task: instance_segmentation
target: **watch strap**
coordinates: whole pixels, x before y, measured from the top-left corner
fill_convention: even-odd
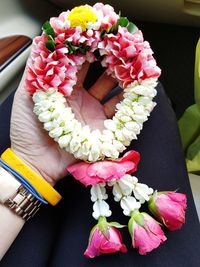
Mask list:
[[[21,185],[15,193],[6,200],[3,204],[10,209],[17,215],[21,217],[25,220],[27,221],[29,219],[34,216],[39,209],[41,205],[41,202],[37,199],[27,190]]]
[[[0,203],[4,203],[6,199],[7,199],[17,191],[20,186],[21,185],[19,181],[17,181],[13,175],[7,171],[2,167],[0,167]]]

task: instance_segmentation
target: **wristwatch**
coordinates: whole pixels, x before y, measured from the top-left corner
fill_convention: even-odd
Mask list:
[[[41,204],[41,202],[37,199],[26,189],[21,185],[20,186],[16,192],[6,200],[3,204],[10,209],[17,215],[21,217],[26,221],[35,215],[37,211],[38,211]]]
[[[26,189],[17,181],[13,175],[4,169],[5,168],[0,167],[0,203],[4,205],[14,212],[17,215],[21,217],[25,220],[27,220],[35,215],[35,214],[39,209],[41,202],[37,199]]]

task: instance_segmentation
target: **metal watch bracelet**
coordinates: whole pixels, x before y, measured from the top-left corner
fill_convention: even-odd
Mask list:
[[[37,199],[27,190],[21,185],[18,189],[17,192],[7,199],[4,203],[4,205],[10,209],[17,215],[21,217],[25,220],[27,221],[29,219],[34,216],[39,209],[41,204],[41,202]]]

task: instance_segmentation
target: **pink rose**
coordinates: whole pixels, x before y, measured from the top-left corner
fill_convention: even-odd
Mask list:
[[[134,248],[138,248],[139,250],[139,254],[144,255],[148,252],[150,252],[161,244],[167,239],[165,235],[157,221],[152,218],[152,217],[145,213],[140,213],[139,211],[135,211],[132,215],[128,225],[129,231],[131,235],[132,239],[132,244]]]
[[[86,257],[93,258],[102,254],[114,253],[119,251],[124,253],[128,251],[127,250],[126,246],[122,243],[122,239],[121,235],[119,231],[116,227],[111,226],[112,223],[108,224],[104,218],[101,219],[105,220],[104,225],[104,230],[102,229],[101,231],[101,226],[97,224],[93,229],[91,232],[88,246],[84,254]],[[104,231],[107,226],[106,232]]]
[[[186,201],[187,203],[186,195],[181,193],[169,192],[159,192],[155,194],[154,194],[150,200],[149,203],[149,208],[152,213],[167,227],[171,230],[175,230],[180,229],[185,222],[185,210],[187,206]]]
[[[137,152],[132,150],[124,154],[124,156],[114,161],[108,160],[101,161],[93,163],[86,162],[82,162],[78,163],[72,165],[67,168],[68,172],[74,176],[74,178],[78,180],[86,186],[91,185],[93,185],[111,180],[112,179],[119,179],[124,175],[128,173],[129,174],[136,171],[137,169],[137,165],[140,159],[140,154]]]

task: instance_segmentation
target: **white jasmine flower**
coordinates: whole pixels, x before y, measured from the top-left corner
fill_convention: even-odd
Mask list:
[[[117,139],[118,140],[122,142],[124,142],[126,138],[123,133],[122,130],[116,130],[115,133],[115,135]]]
[[[146,96],[142,96],[138,98],[138,103],[144,106],[150,103],[152,102],[150,101],[152,101],[150,97]]]
[[[135,114],[142,115],[146,113],[144,107],[142,106],[138,106],[140,105],[133,107],[133,110]]]
[[[129,122],[132,121],[132,118],[126,115],[125,117],[125,115],[120,117],[121,121],[125,122]]]
[[[145,201],[149,201],[149,196],[153,194],[153,189],[148,187],[146,184],[138,183],[137,182],[136,186],[133,191],[135,198],[139,200],[142,205]]]
[[[120,109],[120,112],[124,115],[130,116],[129,115],[133,114],[133,111],[129,106],[123,105],[122,106]]]
[[[52,113],[52,117],[53,119],[57,119],[64,110],[64,106],[62,105],[57,106],[55,109],[54,109]]]
[[[110,130],[105,129],[104,131],[103,129],[103,135],[104,135],[110,138],[110,140],[114,139],[114,133]]]
[[[155,88],[157,85],[157,79],[155,78],[150,78],[146,79],[142,81],[142,85],[145,86],[152,88]]]
[[[131,122],[126,122],[125,125],[126,129],[130,131],[134,131],[136,133],[134,134],[139,134],[140,132],[140,126],[137,122],[133,121],[129,121]]]
[[[138,95],[133,92],[131,92],[124,90],[126,91],[123,96],[124,96],[124,98],[123,103],[129,106],[130,105],[133,103],[131,102],[138,98]]]
[[[46,91],[45,91],[47,96],[50,96],[55,94],[56,97],[57,93],[56,89],[51,87],[52,88],[50,88]]]
[[[110,143],[104,142],[103,144],[102,142],[101,149],[102,153],[107,157],[112,158],[117,158],[119,155],[119,153],[115,147],[115,146]]]
[[[47,122],[51,120],[52,114],[52,113],[48,111],[43,111],[45,112],[40,113],[38,117],[39,121],[42,122]]]
[[[117,150],[121,153],[122,152],[127,148],[123,145],[123,143],[117,140],[113,140],[113,144],[116,149]]]
[[[146,110],[150,113],[151,111],[152,113],[152,111],[156,105],[156,103],[155,102],[151,102],[146,105]],[[149,115],[150,115],[151,114],[149,114]]]
[[[120,108],[124,105],[122,103],[123,101],[120,102],[116,104],[116,109],[119,110],[120,110]]]
[[[89,154],[91,147],[91,143],[87,141],[86,141],[82,143],[81,151],[83,155],[87,156]]]
[[[58,138],[58,143],[61,148],[66,148],[69,144],[71,140],[72,136],[70,134],[67,134],[65,135],[60,136],[59,140]]]
[[[114,200],[117,202],[119,202],[122,198],[124,196],[122,191],[121,188],[118,183],[114,183],[114,184],[110,186],[114,186],[113,187],[112,191],[114,196]]]
[[[137,202],[135,198],[132,196],[126,196],[122,198],[120,202],[121,207],[123,210],[124,215],[129,216],[130,216],[131,212],[135,210],[140,208],[141,206],[140,202]]]
[[[131,141],[127,140],[126,140],[123,142],[124,146],[128,147],[129,145],[130,147]],[[136,137],[135,139],[137,139]]]
[[[50,131],[54,129],[54,125],[52,121],[47,121],[49,122],[45,122],[44,125],[44,129],[48,131]]]
[[[32,98],[34,103],[37,103],[43,100],[47,99],[47,96],[45,92],[40,90],[41,91],[36,91],[33,96]]]
[[[117,181],[118,185],[123,193],[124,197],[125,196],[131,195],[133,188],[133,186],[131,182],[124,179],[124,181],[122,178]]]
[[[104,121],[104,125],[106,129],[107,127],[107,129],[112,131],[116,131],[116,124],[112,121],[114,120],[108,119]]]
[[[143,115],[133,114],[132,117],[136,122],[138,122],[142,123],[146,121],[147,119],[147,115]]]
[[[58,127],[54,129],[49,132],[49,136],[53,138],[57,138],[61,136],[63,132],[63,128],[62,127]]]
[[[131,131],[124,127],[122,130],[123,134],[127,140],[131,140],[130,141],[134,139],[138,139],[137,138],[136,134],[132,131]]]
[[[90,190],[91,196],[91,201],[94,202],[98,200],[106,200],[108,198],[108,194],[107,196],[105,186],[101,186],[97,184],[97,185],[92,186]]]
[[[149,87],[151,88],[145,86],[139,85],[135,87],[130,90],[135,93],[140,95],[152,97],[152,98],[156,96],[155,95],[157,94],[157,91],[153,88]]]
[[[98,130],[91,131],[89,126],[82,126],[80,122],[76,120],[73,112],[63,95],[54,88],[50,88],[46,91],[36,91],[33,96],[34,106],[34,112],[38,117],[40,121],[44,123],[44,128],[48,131],[50,136],[59,143],[60,147],[64,148],[71,153],[77,158],[93,162],[108,157],[113,159],[118,158],[120,153],[128,146],[133,139],[137,139],[137,136],[142,128],[144,123],[147,119],[155,104],[152,100],[156,93],[155,87],[156,85],[156,79],[147,79],[140,84],[136,81],[124,89],[124,99],[115,106],[117,111],[112,119],[108,119],[104,121],[105,129],[101,132]],[[87,32],[88,36],[93,35],[93,28],[88,28]],[[103,44],[99,43],[99,47],[101,48]]]
[[[110,209],[109,210],[109,205],[103,200],[98,200],[94,203],[93,208],[94,212],[92,214],[93,218],[94,217],[97,221],[99,217],[102,216],[108,217],[111,216],[112,213]]]
[[[81,147],[81,139],[77,136],[72,136],[72,141],[71,139],[69,146],[70,146],[70,150],[73,154],[74,153]]]
[[[98,160],[100,156],[100,149],[98,145],[99,144],[92,144],[90,152],[88,158],[89,161],[94,162]]]

